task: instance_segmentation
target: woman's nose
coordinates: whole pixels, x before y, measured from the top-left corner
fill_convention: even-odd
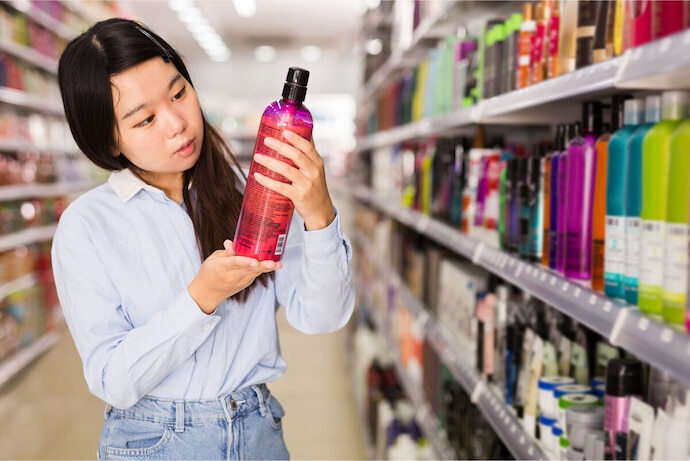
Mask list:
[[[166,117],[167,121],[168,137],[172,138],[181,133],[186,129],[187,125],[186,119],[180,114],[172,110],[167,112]]]

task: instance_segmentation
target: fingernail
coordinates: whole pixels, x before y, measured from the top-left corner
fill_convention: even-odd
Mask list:
[[[255,153],[254,155],[254,159],[260,161],[265,157],[261,154]]]
[[[265,137],[267,138],[264,138],[264,144],[269,145],[275,142],[274,138],[269,137]]]

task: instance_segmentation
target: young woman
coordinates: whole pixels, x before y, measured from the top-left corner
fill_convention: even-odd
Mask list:
[[[296,164],[296,169],[273,159],[259,159],[266,167],[292,180],[289,185],[258,177],[260,184],[292,199],[296,209],[281,263],[263,262],[234,255],[232,241],[243,197],[244,178],[226,144],[203,116],[189,73],[177,52],[156,34],[135,22],[114,18],[95,25],[68,44],[59,62],[59,82],[67,119],[78,146],[95,165],[113,171],[108,182],[80,196],[64,212],[54,238],[52,256],[56,284],[67,323],[81,357],[89,390],[108,404],[98,452],[99,459],[288,459],[280,422],[285,412],[264,384],[279,378],[286,369],[280,354],[275,314],[281,304],[292,327],[310,334],[332,332],[344,326],[352,314],[354,299],[350,262],[351,248],[342,231],[325,183],[323,163],[311,140],[284,131],[283,140],[269,139],[265,143]]]

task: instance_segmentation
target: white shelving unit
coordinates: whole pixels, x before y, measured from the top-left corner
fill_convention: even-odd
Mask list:
[[[686,49],[690,44],[690,30],[686,30],[627,51],[621,56],[598,63],[528,87],[483,100],[473,107],[385,130],[360,139],[356,148],[357,152],[395,144],[401,142],[445,133],[453,129],[478,123],[491,124],[553,124],[558,117],[569,110],[578,117],[580,101],[587,97],[597,97],[607,92],[630,88],[641,89],[690,88],[690,80],[687,76],[690,71],[690,53],[673,53],[679,49]],[[377,89],[384,83],[379,83]]]
[[[54,60],[47,57],[28,47],[14,43],[4,39],[0,41],[0,51],[1,51],[20,59],[53,75],[57,75],[57,62]]]
[[[641,359],[667,372],[684,385],[690,385],[690,336],[649,318],[639,311],[637,307],[626,304],[620,300],[612,299],[572,281],[564,278],[549,269],[523,261],[510,254],[464,234],[454,228],[420,213],[400,206],[395,199],[379,197],[366,187],[358,187],[353,192],[353,196],[451,250],[547,303],[607,338],[613,344],[629,351]]]
[[[46,352],[59,340],[61,334],[57,331],[53,331],[45,334],[11,356],[0,362],[0,388],[24,368]]]
[[[33,198],[43,198],[65,196],[86,191],[101,184],[101,181],[94,181],[89,180],[85,181],[66,182],[51,184],[33,184],[5,186],[0,186],[0,202]]]
[[[10,152],[23,151],[37,152],[41,154],[66,155],[78,155],[80,152],[76,146],[68,147],[40,147],[31,142],[25,141],[16,141],[0,139],[0,151],[6,151]]]
[[[0,285],[0,299],[3,299],[12,294],[16,292],[28,289],[34,286],[38,283],[38,274],[34,273],[30,273],[14,280],[10,282]]]
[[[380,277],[399,296],[418,322],[422,324],[428,341],[451,372],[481,411],[511,453],[518,459],[550,459],[538,442],[531,438],[524,430],[520,422],[512,411],[505,403],[494,387],[483,380],[477,371],[463,358],[468,356],[469,352],[460,350],[444,327],[428,313],[426,306],[411,293],[409,289],[394,270],[379,256],[367,238],[358,234],[355,240],[364,250],[364,252],[376,266]],[[417,399],[411,399],[422,415],[430,415],[427,404],[424,400],[418,387],[409,383],[404,387],[410,387]],[[388,332],[392,329],[372,314],[381,332]],[[389,348],[394,349],[397,345],[389,340]],[[396,367],[401,368],[399,360],[396,360]],[[426,418],[436,421],[431,415]],[[399,374],[404,374],[404,370],[399,370]]]
[[[8,4],[17,10],[21,12],[34,21],[57,35],[65,40],[70,40],[75,35],[68,27],[46,13],[42,11],[35,6],[28,0],[9,0]]]
[[[10,250],[20,246],[27,245],[52,239],[57,228],[57,224],[50,225],[27,229],[16,233],[2,236],[0,236],[0,252]]]
[[[64,113],[62,105],[54,102],[49,102],[39,96],[34,95],[21,91],[5,87],[0,87],[0,103],[4,103],[16,106],[17,107],[35,110],[49,114],[63,116]]]

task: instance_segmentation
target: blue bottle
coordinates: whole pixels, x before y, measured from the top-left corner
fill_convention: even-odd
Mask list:
[[[607,296],[621,298],[625,297],[624,284],[626,253],[626,194],[628,187],[628,174],[629,154],[628,143],[631,137],[643,120],[643,100],[632,99],[625,101],[622,121],[619,115],[611,118],[622,122],[622,126],[610,138],[607,152],[608,162],[606,192],[605,248],[604,269],[604,291]]]
[[[625,231],[626,249],[624,283],[624,293],[626,302],[633,305],[638,305],[638,280],[640,261],[639,249],[640,217],[642,206],[642,149],[643,141],[649,130],[661,120],[661,96],[648,96],[645,101],[645,123],[637,128],[630,137],[628,144],[627,184],[625,194]]]

